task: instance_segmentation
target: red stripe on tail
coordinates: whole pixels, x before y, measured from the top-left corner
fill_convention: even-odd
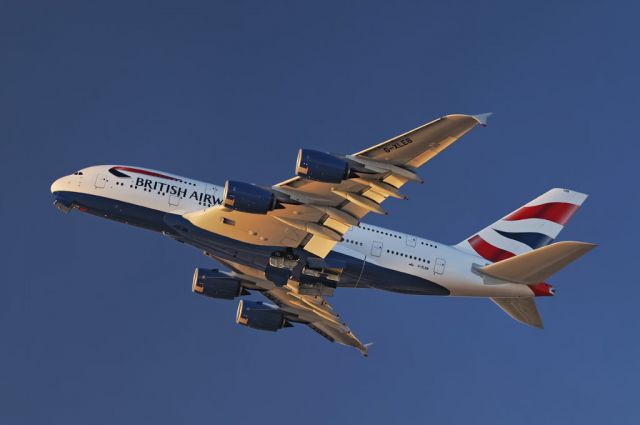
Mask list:
[[[569,203],[555,202],[532,206],[527,206],[520,208],[503,219],[507,221],[511,221],[535,218],[548,220],[564,226],[579,207],[577,205]]]
[[[467,240],[469,243],[478,254],[489,261],[496,262],[515,256],[516,255],[512,253],[494,246],[487,242],[479,236],[476,235]]]

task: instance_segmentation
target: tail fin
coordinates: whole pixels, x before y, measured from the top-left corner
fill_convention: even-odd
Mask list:
[[[566,189],[555,188],[547,192],[463,241],[454,246],[458,249],[478,255],[492,262],[498,262],[533,250],[547,245],[555,239],[574,213],[586,199],[588,195]]]

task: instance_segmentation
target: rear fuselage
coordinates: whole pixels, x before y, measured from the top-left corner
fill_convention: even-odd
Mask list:
[[[263,270],[268,267],[270,255],[283,247],[271,245],[267,242],[247,243],[199,229],[183,218],[184,214],[222,204],[223,187],[162,172],[136,167],[106,165],[89,167],[55,181],[51,188],[57,206],[64,210],[74,208],[102,217],[159,232],[207,252],[214,257],[236,264]],[[337,286],[350,287],[369,287],[410,294],[493,297],[529,297],[534,295],[529,286],[517,284],[490,282],[476,269],[490,263],[485,259],[434,241],[368,224],[362,223],[349,230],[326,258],[327,263],[340,265],[341,272]],[[311,255],[301,249],[294,252],[304,260]]]

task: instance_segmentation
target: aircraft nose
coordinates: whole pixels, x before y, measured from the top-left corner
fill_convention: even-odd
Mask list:
[[[60,189],[63,185],[63,181],[62,183],[63,178],[59,178],[52,183],[50,189],[52,194],[53,193],[54,193],[60,190]]]
[[[72,182],[69,176],[65,176],[60,178],[59,178],[52,183],[50,189],[52,194],[53,193],[60,191],[68,190]]]
[[[66,192],[70,192],[70,187],[72,183],[70,176],[65,176],[58,179],[53,182],[50,189],[54,199],[53,205],[63,212],[68,213],[72,209],[73,203],[68,197]]]

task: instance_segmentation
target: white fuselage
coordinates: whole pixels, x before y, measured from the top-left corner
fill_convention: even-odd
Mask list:
[[[459,250],[450,246],[419,237],[367,224],[362,223],[349,229],[344,236],[344,240],[335,246],[334,251],[388,269],[419,277],[447,288],[452,296],[505,297],[532,297],[534,292],[526,285],[489,281],[474,269],[489,264],[486,259]],[[204,209],[219,204],[223,195],[223,187],[146,168],[119,166],[123,170],[138,170],[148,174],[132,174],[131,179],[120,179],[110,173],[110,169],[118,166],[106,165],[90,167],[56,180],[51,187],[52,192],[67,192],[85,194],[127,203],[165,213],[180,215]]]

